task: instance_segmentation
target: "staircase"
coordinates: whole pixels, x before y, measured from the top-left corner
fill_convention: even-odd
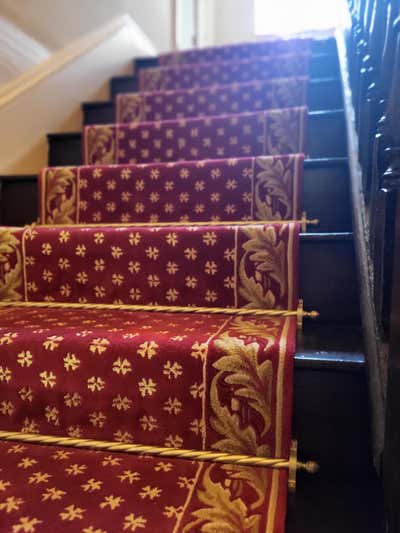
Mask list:
[[[300,457],[319,462],[320,470],[315,476],[299,473],[296,495],[289,495],[286,523],[286,533],[315,532],[328,533],[336,531],[346,532],[355,531],[376,533],[383,530],[380,487],[373,470],[370,446],[368,400],[365,363],[360,326],[359,294],[354,254],[345,121],[342,99],[340,74],[335,39],[329,38],[324,40],[311,41],[311,54],[306,81],[307,89],[307,110],[304,145],[305,158],[302,179],[302,209],[293,208],[293,215],[288,220],[297,220],[301,218],[301,210],[306,211],[309,218],[318,218],[318,225],[310,225],[300,230],[298,267],[299,272],[298,291],[307,310],[316,309],[320,316],[314,320],[304,319],[302,330],[297,332],[296,350],[294,357],[293,402],[293,434],[298,441]],[[123,322],[134,323],[134,329],[140,326],[151,333],[163,349],[167,342],[160,331],[160,322],[166,329],[173,328],[176,339],[194,319],[189,313],[167,315],[163,322],[156,318],[157,313],[147,310],[133,312],[125,309],[115,310],[105,308],[100,313],[93,308],[74,309],[72,299],[68,300],[69,296],[61,297],[51,287],[54,280],[44,280],[37,293],[31,293],[27,279],[35,276],[35,265],[43,269],[50,260],[42,251],[45,244],[51,243],[52,251],[74,266],[76,252],[57,251],[57,238],[62,245],[61,226],[50,227],[38,225],[32,229],[14,230],[12,234],[24,244],[18,252],[25,257],[25,294],[31,294],[26,300],[34,303],[50,303],[61,299],[65,305],[58,308],[13,306],[0,308],[0,323],[1,333],[18,328],[18,337],[26,340],[20,345],[25,354],[25,367],[20,363],[23,371],[27,371],[29,366],[28,347],[45,369],[47,357],[51,356],[51,342],[57,345],[57,338],[66,336],[66,331],[77,331],[80,322],[88,325],[87,329],[99,328],[99,339],[101,327],[114,327],[118,350],[113,354],[115,361],[119,361],[119,372],[129,374],[131,370],[128,339],[130,330]],[[86,533],[143,530],[152,531],[147,516],[152,516],[160,528],[164,520],[167,528],[182,510],[179,498],[172,496],[174,486],[189,483],[189,493],[194,482],[187,481],[200,475],[192,462],[182,459],[167,459],[162,462],[159,458],[149,457],[140,461],[134,456],[118,453],[117,447],[115,451],[101,452],[103,463],[119,462],[125,466],[121,474],[127,483],[133,483],[129,476],[135,473],[144,482],[138,504],[143,505],[143,513],[138,515],[136,502],[132,504],[132,514],[124,509],[124,521],[117,522],[113,517],[117,515],[120,506],[132,497],[128,490],[116,496],[114,487],[104,494],[104,500],[98,502],[101,522],[82,525],[85,516],[96,517],[96,512],[90,507],[96,499],[82,499],[80,512],[79,500],[58,504],[57,511],[53,516],[53,510],[48,511],[51,520],[66,531],[82,531]],[[17,459],[32,458],[41,465],[35,471],[51,469],[46,462],[51,453],[73,457],[70,476],[66,481],[56,469],[50,474],[57,483],[52,484],[42,480],[42,486],[49,490],[48,495],[43,491],[42,501],[62,499],[63,495],[56,490],[68,492],[68,480],[83,473],[79,471],[79,464],[87,465],[81,483],[87,482],[89,495],[95,490],[95,482],[98,472],[94,453],[80,448],[67,453],[63,447],[55,448],[47,447],[32,440],[31,444],[10,444],[6,441],[2,442],[3,457],[9,458],[19,445],[28,446]],[[21,226],[31,223],[39,217],[42,224],[49,224],[48,220],[38,210],[38,192],[38,179],[34,176],[2,176],[0,180],[1,186],[1,223],[6,226]],[[37,426],[29,421],[32,417],[29,410],[15,402],[16,414],[0,416],[0,430],[13,432],[25,430],[25,434],[40,432],[55,435],[61,438],[68,436],[79,439],[83,435],[68,429],[79,425],[75,420],[59,419],[56,411],[51,411],[51,406],[56,406],[59,399],[58,383],[53,390],[51,372],[42,377],[48,384],[39,391],[42,407],[49,405],[45,420]],[[88,137],[96,125],[111,124],[115,121],[116,98],[122,102],[122,94],[136,92],[139,88],[139,73],[151,69],[158,66],[159,58],[144,58],[134,60],[132,76],[113,78],[110,83],[110,95],[112,99],[108,102],[82,103],[85,133]],[[29,508],[30,495],[25,486],[24,492],[18,487],[18,479],[22,484],[24,480],[18,476],[23,467],[10,470],[9,476],[15,476],[18,496],[24,502],[9,512],[4,499],[0,499],[0,531],[56,531],[43,520],[42,514],[35,520],[35,508]],[[69,167],[69,172],[82,177],[85,170],[76,168],[84,162],[82,158],[82,132],[61,134],[49,134],[49,167]],[[143,431],[135,433],[133,442],[157,446],[180,447],[174,436],[180,433],[182,421],[176,420],[171,426],[168,420],[161,422],[162,429],[148,430],[155,422],[150,417],[142,421]],[[92,417],[92,428],[83,438],[125,442],[123,438],[116,439],[115,434],[105,431],[101,414],[106,411],[106,397],[101,399],[97,405],[88,393],[81,410]],[[67,224],[75,246],[83,245],[88,252],[88,256],[82,256],[80,266],[96,256],[91,253],[92,240],[96,240],[99,229],[84,226],[94,221],[83,220],[85,215],[82,211],[83,227]],[[171,234],[170,227],[176,221],[166,220],[166,227],[160,226],[157,233],[151,234],[151,228],[140,226],[141,221],[136,220],[139,236],[149,247],[156,246],[167,256],[171,251],[162,248],[161,240]],[[257,523],[248,523],[245,529],[229,520],[218,522],[216,517],[214,527],[224,531],[264,531],[263,527],[271,528],[268,508],[263,508]],[[206,216],[204,220],[184,221],[183,226],[176,226],[175,233],[178,239],[186,239],[191,227],[196,229],[197,238],[204,237],[214,226],[201,226],[209,220]],[[193,326],[206,338],[211,332],[215,333],[225,326],[220,317],[207,315],[193,322]],[[128,239],[133,230],[112,227],[102,230],[107,241],[124,251],[123,237]],[[176,520],[177,528],[173,531],[209,531],[201,527],[205,518],[198,509],[193,508],[192,522]],[[185,440],[185,448],[204,449],[200,441],[201,430],[193,427]],[[147,343],[143,348],[143,354],[138,363],[139,373],[154,372],[156,367],[142,364],[145,358],[153,364],[151,349]],[[14,356],[6,338],[0,346],[0,363],[4,364],[11,358],[8,366],[15,365]],[[137,303],[133,297],[129,300],[123,289],[119,290],[116,280],[112,301],[122,306],[127,303]],[[92,303],[90,293],[86,291],[83,276],[76,292],[76,300],[84,305]],[[161,301],[154,291],[147,296],[145,287],[140,287],[148,300],[139,302],[145,305],[173,305],[173,300]],[[210,483],[240,484],[240,476],[233,481],[226,479],[226,470],[219,466]],[[107,380],[107,366],[102,367],[102,359],[98,357],[94,363],[99,381],[92,385],[101,389],[102,380]],[[232,238],[229,227],[214,221],[216,237],[230,243]],[[160,492],[171,494],[171,503],[166,505],[163,516],[157,503],[158,495],[153,486],[156,482]],[[77,379],[81,370],[74,374],[74,365],[80,366],[72,356],[67,360],[72,372],[66,376],[66,382],[60,389],[68,395],[69,379]],[[10,386],[6,375],[0,385],[0,400],[16,397],[16,389],[10,392]],[[212,302],[194,300],[192,296],[185,296],[177,305],[186,306],[213,307]],[[193,270],[184,274],[193,278],[198,277],[199,285],[209,288],[207,276],[197,273],[195,264]],[[38,386],[34,379],[23,377],[18,367],[18,387],[28,384],[33,390]],[[230,302],[227,294],[215,307],[243,307],[243,302]],[[50,168],[41,174],[39,191],[42,195],[44,184],[50,183],[50,174],[54,169]],[[121,423],[124,407],[105,415],[115,419],[115,429]],[[81,374],[89,381],[92,371],[91,354],[86,361],[82,358],[82,366],[89,371]],[[273,482],[273,469],[265,469],[267,480],[263,490],[265,496]],[[186,365],[184,350],[180,352],[177,343],[173,349],[179,364]],[[119,385],[115,385],[114,397],[129,397],[129,387],[118,389]],[[194,375],[201,373],[201,367],[195,366],[202,360],[193,358],[196,363],[184,370]],[[198,408],[189,396],[187,400],[193,419],[201,418],[196,416]],[[101,342],[93,346],[93,353],[101,354],[109,347]],[[179,396],[179,388],[171,382],[170,397]],[[1,461],[0,486],[2,474],[7,475],[7,461]],[[168,356],[169,352],[164,351],[160,364],[168,365],[170,360]],[[283,525],[277,520],[274,528],[267,531],[283,532]],[[78,346],[72,339],[67,349],[72,355]],[[32,472],[32,482],[28,481],[33,486],[40,482],[40,476]],[[279,305],[281,309],[294,309],[287,299]],[[223,264],[223,258],[216,253],[214,260],[218,267]],[[274,349],[267,345],[264,351],[273,359]],[[282,227],[276,220],[272,226],[277,235]],[[40,345],[50,341],[48,352],[43,352]],[[203,119],[185,118],[193,126]],[[164,276],[150,265],[148,271],[155,275]],[[129,124],[118,128],[129,136]],[[169,467],[173,469],[176,479],[166,475]],[[263,444],[273,450],[275,445],[266,439]],[[285,477],[281,476],[279,482],[284,494]],[[284,503],[280,503],[278,514],[284,516]],[[247,333],[246,342],[250,342],[254,337],[254,333]],[[32,339],[27,332],[38,330],[36,337]],[[127,165],[129,161],[115,161],[111,164]],[[264,318],[264,327],[270,327],[268,317]],[[149,406],[151,402],[150,388],[147,388]],[[30,239],[30,231],[36,232],[35,239]],[[201,158],[209,159],[206,149]],[[143,385],[145,390],[151,383],[147,380]],[[120,220],[112,220],[114,224],[123,225]],[[121,268],[120,275],[129,276],[126,272]],[[233,453],[239,453],[231,448],[224,450]],[[167,168],[160,163],[163,172],[167,173]],[[302,152],[303,148],[299,146],[294,152]],[[235,512],[231,509],[227,514],[232,517]],[[299,231],[294,221],[293,232]],[[123,350],[128,350],[124,363]],[[139,358],[136,354],[131,356],[133,361]],[[105,161],[91,161],[93,165]],[[164,368],[168,374],[171,365]],[[254,80],[244,80],[248,85]],[[237,231],[240,239],[241,225]],[[274,58],[279,64],[279,55]],[[72,280],[69,285],[75,290]],[[287,409],[290,414],[289,398]],[[72,395],[68,401],[75,401]],[[128,435],[126,442],[132,442]],[[230,222],[240,219],[230,218]],[[183,167],[184,163],[175,163]],[[208,253],[205,247],[202,253]],[[161,195],[168,194],[161,190]],[[162,419],[162,412],[157,420]],[[175,91],[186,91],[182,88]],[[103,509],[110,510],[105,514]],[[48,429],[52,424],[52,432]],[[224,121],[223,127],[228,128]],[[189,338],[195,334],[189,333]],[[167,461],[171,466],[165,466]]]

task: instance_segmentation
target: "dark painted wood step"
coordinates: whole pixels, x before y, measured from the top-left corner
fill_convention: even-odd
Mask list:
[[[20,226],[31,223],[36,221],[38,213],[38,200],[37,175],[14,175],[12,176],[0,176],[0,224],[8,226]]]
[[[339,78],[339,67],[337,54],[335,53],[320,53],[313,55],[310,66],[310,77],[313,79],[328,78]],[[117,94],[123,92],[136,92],[138,89],[138,79],[136,75],[132,75],[128,76],[118,76],[111,79],[110,85],[111,99]],[[149,62],[146,66],[155,66]]]
[[[310,158],[345,157],[347,149],[343,110],[339,110],[319,111],[309,112],[306,128],[306,155]],[[81,147],[81,133],[77,132],[66,133],[48,134],[49,148],[49,166],[70,165],[80,165],[82,160]]]
[[[342,472],[339,478],[322,471],[316,476],[299,475],[296,494],[289,495],[286,528],[286,533],[382,533],[386,532],[382,488],[376,475],[372,472],[362,473],[356,475],[344,476]]]
[[[122,76],[115,76],[111,78],[110,83],[110,98],[113,99],[118,93],[134,92],[138,91],[138,80],[136,76],[132,75],[126,75]]]
[[[336,109],[341,108],[343,103],[342,100],[341,83],[338,78],[321,79],[311,80],[308,89],[308,106],[310,111]],[[92,124],[97,124],[112,123],[115,119],[114,106],[112,101],[100,101],[98,102],[86,102],[82,104],[83,120],[85,125]]]
[[[313,51],[310,63],[310,78],[333,77],[339,77],[339,66],[336,48],[332,51],[328,52]],[[133,72],[136,73],[141,68],[147,68],[157,66],[157,62],[154,62],[154,58],[143,58],[141,59],[134,59],[133,64]]]
[[[311,52],[314,54],[324,54],[337,55],[337,49],[336,42],[335,38],[331,37],[331,38],[322,39],[318,39],[313,41],[311,47]],[[140,58],[135,58],[133,63],[135,72],[142,68],[146,68],[158,66],[158,57],[142,57]]]
[[[305,306],[309,309],[315,309],[320,312],[319,323],[359,323],[360,318],[359,301],[359,292],[356,272],[353,235],[349,233],[308,233],[302,235],[300,249],[299,269],[300,273],[300,295],[304,300]]]
[[[301,235],[300,258],[300,295],[304,298],[306,307],[320,311],[320,322],[357,323],[359,318],[357,281],[355,276],[354,253],[351,233],[309,233]],[[32,222],[36,219],[37,207],[36,181],[34,177],[22,177],[17,179],[4,178],[0,181],[3,192],[1,200],[1,223],[7,225],[21,225]]]
[[[308,232],[336,232],[351,231],[352,226],[348,185],[348,171],[346,158],[306,160],[304,169],[303,192],[303,209],[307,211],[310,218],[317,218],[321,221],[318,226],[309,226]],[[0,176],[1,197],[0,210],[0,223],[7,225],[20,225],[33,222],[37,216],[37,201],[36,176]]]
[[[343,157],[337,158],[306,159],[304,166],[303,193],[303,208],[307,213],[310,218],[318,218],[320,222],[318,226],[309,226],[308,232],[340,232],[352,230],[351,210],[348,172],[348,163],[347,158]]]
[[[365,471],[371,463],[369,416],[368,415],[368,397],[365,362],[363,353],[361,332],[359,328],[332,324],[323,325],[306,321],[302,332],[298,332],[295,365],[293,434],[299,441],[300,457],[317,460],[321,465],[324,474],[329,471],[336,473],[339,477],[349,471]]]

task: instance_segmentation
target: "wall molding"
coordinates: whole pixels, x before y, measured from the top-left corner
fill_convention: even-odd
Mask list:
[[[156,49],[152,43],[130,16],[126,14],[117,17],[98,29],[93,31],[63,48],[55,52],[47,59],[39,64],[34,66],[13,80],[0,87],[0,109],[8,104],[22,94],[28,91],[45,79],[53,75],[80,57],[88,53],[102,43],[119,31],[125,28],[135,32],[137,41],[139,46],[150,55],[156,55]]]
[[[6,82],[25,71],[34,65],[46,60],[50,56],[50,51],[40,43],[24,32],[11,22],[4,17],[0,15],[0,48],[2,52],[0,60],[0,83]]]

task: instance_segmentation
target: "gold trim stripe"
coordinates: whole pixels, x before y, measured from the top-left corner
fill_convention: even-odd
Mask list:
[[[279,483],[279,472],[275,469],[272,474],[272,479],[270,497],[268,510],[267,517],[267,526],[266,533],[273,533],[275,528],[275,518],[276,514],[278,497]]]
[[[190,487],[186,500],[181,513],[179,514],[174,528],[173,533],[178,533],[181,531],[180,527],[183,520],[186,512],[192,500],[193,494],[197,487],[198,482],[201,474],[205,464],[200,463],[197,469],[195,477],[193,482]]]

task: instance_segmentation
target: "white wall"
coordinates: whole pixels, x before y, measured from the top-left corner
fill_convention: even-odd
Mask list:
[[[48,58],[50,54],[49,50],[23,32],[13,24],[0,15],[0,84],[8,81],[32,66]]]
[[[255,35],[255,0],[198,0],[200,7],[199,34],[199,45],[204,46],[210,46],[241,42],[246,42],[265,39],[265,35]],[[291,0],[303,15],[291,18],[291,24],[285,24],[286,13],[291,10],[288,4],[284,7],[282,0],[260,0],[268,10],[274,10],[269,18],[270,24],[263,27],[263,31],[269,36],[274,35],[284,35],[290,26],[291,32],[296,33],[300,32],[304,35],[311,31],[307,24],[312,24],[314,29],[319,29],[320,36],[330,34],[322,28],[331,25],[339,24],[346,27],[347,21],[347,10],[344,6],[345,0],[310,0],[302,6],[301,0]],[[309,9],[310,15],[306,14]]]
[[[255,39],[254,30],[254,9],[253,0],[213,0],[214,8],[213,43],[209,43],[216,45],[240,42],[250,41]]]
[[[199,46],[210,46],[240,42],[246,42],[255,40],[254,29],[254,0],[197,0],[199,5],[198,36]]]
[[[51,50],[56,50],[68,44],[77,38],[103,25],[120,14],[130,14],[139,26],[149,37],[155,45],[158,51],[167,51],[170,47],[170,0],[0,0],[0,14],[8,19],[25,32]]]
[[[72,43],[67,47],[56,52],[46,61],[28,71],[0,88],[0,174],[31,174],[36,173],[47,164],[47,145],[46,134],[50,132],[63,132],[80,130],[82,125],[81,102],[86,100],[107,99],[110,76],[124,74],[131,70],[131,62],[133,55],[142,56],[155,54],[155,50],[152,44],[129,16],[118,17],[94,32]]]

